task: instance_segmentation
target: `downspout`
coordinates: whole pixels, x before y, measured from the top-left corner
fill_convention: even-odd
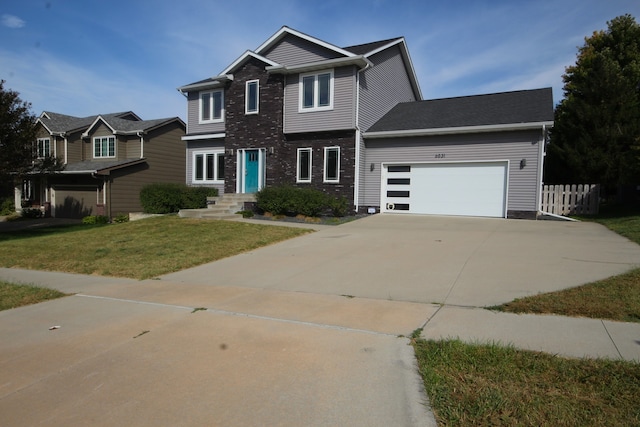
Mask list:
[[[356,128],[355,137],[355,150],[354,193],[354,207],[356,214],[359,210],[359,199],[360,177],[360,168],[361,158],[360,160],[361,151],[360,147],[361,143],[361,133],[359,124],[360,92],[360,73],[370,68],[370,64],[367,60],[365,67],[357,71],[356,76],[356,99],[355,130]]]
[[[140,158],[143,158],[144,156],[144,138],[143,133],[144,132],[141,131],[137,132],[137,135],[140,139]]]
[[[547,132],[546,125],[542,125],[542,140],[541,147],[539,151],[539,168],[538,191],[538,212],[543,216],[549,216],[557,219],[569,221],[577,221],[575,219],[560,215],[548,212],[542,211],[542,199],[543,181],[544,159],[546,156],[546,150]]]

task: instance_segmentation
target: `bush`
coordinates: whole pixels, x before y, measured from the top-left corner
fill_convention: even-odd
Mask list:
[[[165,183],[156,183],[145,186],[140,193],[140,199],[144,213],[160,214],[175,213],[182,209],[194,209],[206,207],[206,198],[209,196],[217,196],[218,192],[216,188],[198,187],[189,187],[183,184]]]
[[[82,222],[84,224],[90,225],[101,224],[108,224],[110,219],[106,216],[102,215],[89,215],[91,216],[87,216],[83,217]]]
[[[22,217],[25,218],[40,218],[43,216],[43,212],[38,208],[23,208],[22,211]]]
[[[341,197],[329,198],[329,207],[334,217],[343,217],[347,215],[349,208],[349,202],[346,197],[342,196]]]
[[[256,205],[259,210],[272,213],[274,215],[295,215],[299,214],[312,217],[318,216],[329,211],[335,216],[344,216],[348,213],[349,205],[348,199],[344,197],[333,197],[326,194],[319,190],[308,188],[300,188],[284,185],[286,186],[266,187],[256,193]]]
[[[0,203],[0,216],[6,216],[15,213],[15,211],[14,198],[10,197],[12,198],[6,198],[1,200]]]
[[[125,213],[120,213],[113,218],[113,222],[116,223],[120,223],[129,222],[129,215]]]

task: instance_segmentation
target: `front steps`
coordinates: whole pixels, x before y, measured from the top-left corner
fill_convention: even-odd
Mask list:
[[[186,218],[219,219],[236,219],[240,217],[236,212],[243,210],[245,202],[256,202],[255,194],[240,194],[230,193],[215,197],[207,197],[207,208],[199,209],[183,209],[179,211],[178,216]]]

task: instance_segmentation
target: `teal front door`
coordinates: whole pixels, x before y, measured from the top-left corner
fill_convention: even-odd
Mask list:
[[[254,193],[258,191],[259,181],[259,150],[246,150],[245,153],[245,186],[244,193]]]

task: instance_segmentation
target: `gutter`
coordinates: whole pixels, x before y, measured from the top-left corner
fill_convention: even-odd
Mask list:
[[[354,190],[354,204],[355,212],[357,213],[359,209],[359,199],[360,177],[361,150],[360,149],[362,135],[359,124],[360,78],[360,74],[372,66],[371,62],[368,61],[364,68],[361,68],[356,74],[356,99],[355,126],[356,130],[355,153]]]
[[[550,121],[547,122],[518,123],[495,125],[463,126],[458,127],[436,128],[418,129],[398,130],[382,131],[366,132],[364,135],[365,138],[372,139],[394,137],[406,137],[453,134],[474,133],[482,133],[500,131],[511,131],[536,129],[546,125],[551,127],[554,122]]]

